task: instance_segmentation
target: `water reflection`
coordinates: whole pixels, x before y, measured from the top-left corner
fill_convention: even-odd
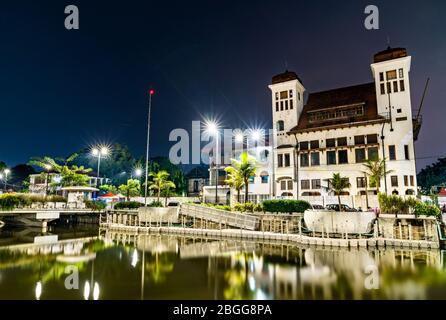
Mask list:
[[[0,248],[0,299],[87,299],[266,299],[446,299],[446,275],[442,251],[383,250],[316,248],[308,248],[282,244],[245,242],[181,237],[101,232],[99,236],[57,241],[49,244],[22,243]],[[73,282],[77,271],[78,286]]]

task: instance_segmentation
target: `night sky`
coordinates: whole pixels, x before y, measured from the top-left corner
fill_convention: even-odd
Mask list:
[[[268,85],[273,75],[288,69],[297,72],[309,92],[368,82],[372,80],[370,66],[374,53],[386,49],[388,38],[392,47],[406,47],[412,58],[411,83],[413,109],[418,108],[426,78],[432,79],[423,110],[424,123],[416,148],[418,170],[446,154],[446,34],[446,1],[439,1],[177,1],[0,1],[0,106],[1,114],[0,159],[11,165],[26,162],[32,156],[63,156],[95,143],[121,143],[129,145],[135,156],[143,155],[145,149],[147,90],[151,85],[157,90],[153,102],[151,155],[167,155],[171,144],[168,140],[169,132],[176,127],[190,130],[192,120],[217,116],[224,127],[271,127],[271,103]],[[369,31],[364,28],[364,8],[369,4],[377,5],[380,10],[380,30]],[[64,8],[70,4],[78,5],[80,12],[80,30],[66,30]]]

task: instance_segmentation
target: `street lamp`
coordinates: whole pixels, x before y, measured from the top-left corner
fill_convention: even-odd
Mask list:
[[[134,176],[140,178],[142,174],[142,169],[138,168],[134,170]]]
[[[45,167],[46,173],[46,195],[48,195],[48,191],[49,177],[49,172],[52,168],[52,166],[48,164],[47,164],[43,167]]]
[[[8,175],[9,175],[11,171],[9,169],[5,169],[4,172],[4,188],[5,192],[7,188],[7,183]]]
[[[218,126],[215,122],[210,122],[206,123],[206,131],[207,131],[209,135],[211,135],[215,136],[215,153],[214,157],[215,161],[215,204],[219,203],[218,202],[218,165],[220,162],[220,158],[218,142],[219,135]]]
[[[96,147],[92,149],[92,154],[93,156],[98,158],[98,162],[97,177],[96,185],[100,184],[99,183],[100,170],[101,158],[102,156],[102,158],[108,155],[110,150],[109,149],[108,147],[104,146],[100,147]]]
[[[147,202],[148,182],[148,177],[149,157],[150,130],[151,112],[152,97],[155,93],[155,89],[150,89],[148,93],[149,93],[148,114],[147,136],[146,147],[146,153],[145,174],[145,178],[144,205],[147,206]]]
[[[254,141],[256,142],[260,141],[261,137],[262,134],[260,130],[256,129],[252,131],[251,136],[253,140]]]

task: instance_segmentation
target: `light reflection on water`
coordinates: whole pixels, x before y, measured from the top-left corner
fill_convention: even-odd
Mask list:
[[[382,250],[318,248],[307,248],[284,244],[244,242],[229,240],[221,241],[169,236],[124,234],[108,232],[91,232],[96,238],[86,237],[86,230],[78,230],[71,234],[64,233],[58,237],[63,239],[51,245],[14,245],[8,249],[0,248],[0,299],[215,299],[442,299],[446,298],[446,274],[442,251],[400,250]],[[65,289],[66,283],[73,285],[73,278],[66,279],[76,269],[79,275],[78,289]],[[8,239],[5,235],[0,235],[0,239]]]

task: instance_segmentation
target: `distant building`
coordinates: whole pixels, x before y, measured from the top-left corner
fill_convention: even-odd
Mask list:
[[[298,197],[329,195],[326,188],[333,173],[339,173],[351,183],[350,189],[345,191],[345,195],[355,196],[375,193],[375,188],[371,188],[365,175],[363,163],[368,159],[386,159],[386,169],[392,171],[380,183],[380,190],[389,194],[412,195],[416,193],[417,187],[414,146],[420,123],[413,119],[409,76],[411,65],[411,58],[403,48],[388,49],[375,54],[371,68],[373,81],[369,83],[340,88],[309,94],[305,104],[304,95],[306,90],[301,79],[293,72],[287,71],[272,78],[272,83],[269,87],[272,94],[272,109],[273,121],[276,131],[274,142],[274,186],[273,195],[280,196]]]
[[[204,186],[208,184],[209,178],[209,171],[207,167],[203,166],[197,166],[191,170],[186,174],[187,186],[187,196],[191,197],[195,197],[199,196],[202,192]]]
[[[29,192],[34,194],[38,194],[45,195],[47,189],[52,191],[58,194],[62,194],[62,187],[58,186],[55,190],[52,186],[53,182],[59,183],[62,179],[61,175],[58,173],[51,172],[47,174],[45,173],[33,174],[29,176],[30,178]],[[89,176],[88,186],[93,187],[100,185],[109,183],[111,179],[105,178],[98,178],[94,176]]]

